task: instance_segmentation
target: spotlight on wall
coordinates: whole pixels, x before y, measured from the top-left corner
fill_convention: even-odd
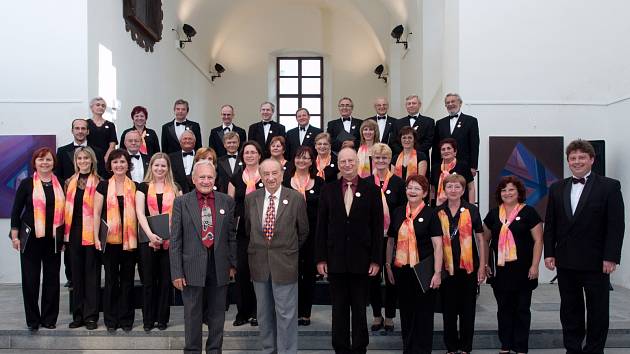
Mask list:
[[[402,36],[404,32],[404,27],[402,24],[397,26],[391,31],[391,35],[396,41],[396,43],[400,43],[403,44],[405,49],[408,49],[408,42],[406,41],[401,41],[400,39]],[[412,32],[408,33],[411,34],[411,33]]]
[[[213,81],[217,78],[222,76],[221,75],[224,71],[225,73],[225,69],[221,64],[217,63],[214,66],[214,71],[210,69],[210,73],[214,75],[211,76],[211,81]],[[213,74],[216,73],[216,75]]]
[[[387,76],[385,75],[383,75],[384,70],[384,66],[381,64],[374,69],[374,72],[377,76],[378,74],[378,79],[382,79],[386,84],[387,82]]]
[[[188,43],[193,41],[190,39],[196,35],[196,31],[192,26],[188,24],[184,24],[182,28],[183,32],[187,39],[183,40],[179,39],[179,44],[180,48],[184,48],[184,43]]]

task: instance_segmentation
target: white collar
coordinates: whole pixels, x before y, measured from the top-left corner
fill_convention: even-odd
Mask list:
[[[280,197],[282,186],[279,186],[279,187],[273,195],[276,200],[279,200],[280,198]],[[265,200],[268,200],[271,194],[265,187]]]
[[[82,143],[80,143],[80,144],[75,141],[77,140],[73,140],[73,145],[77,147],[87,147],[87,140]]]
[[[588,180],[589,179],[592,172],[592,170],[590,171],[584,176],[582,177],[586,180]],[[572,174],[572,178],[579,179],[579,178]]]
[[[234,126],[232,122],[231,124],[226,126],[225,124],[222,124],[222,129],[229,128],[231,129],[229,130],[233,130],[233,126]]]

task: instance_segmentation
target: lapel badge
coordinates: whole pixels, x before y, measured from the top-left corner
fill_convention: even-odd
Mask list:
[[[244,164],[242,162],[238,162],[238,165],[241,166]]]
[[[270,130],[269,133],[270,134],[274,132]]]
[[[466,210],[463,206],[461,209],[460,207],[460,212],[464,212]]]
[[[418,218],[418,222],[422,223],[424,220],[423,218]]]
[[[223,215],[225,214],[225,210],[224,209],[220,209],[219,212],[222,216]]]
[[[518,216],[514,219],[517,221],[519,221],[521,219],[520,216]]]
[[[191,129],[187,126],[185,126],[185,130],[189,130]]]
[[[288,201],[289,200],[285,199],[281,202],[285,205],[288,205]]]
[[[213,186],[213,190],[216,191],[217,190],[217,186],[215,186],[217,185]]]
[[[109,129],[109,127],[106,123],[105,128],[108,129]]]
[[[263,187],[263,183],[261,182],[259,182],[258,186],[261,187]]]
[[[357,126],[353,125],[352,124],[351,129],[355,129],[356,127]]]
[[[310,194],[314,194],[314,190],[312,188],[309,192]]]
[[[391,195],[391,190],[388,189],[388,191],[387,189],[385,193],[389,195],[390,193]]]
[[[361,193],[360,192],[356,192],[355,195],[357,197],[361,197]]]
[[[335,166],[332,162],[330,165],[331,168],[334,168]]]

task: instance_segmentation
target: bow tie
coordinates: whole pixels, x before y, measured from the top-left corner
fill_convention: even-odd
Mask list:
[[[450,120],[451,119],[454,118],[458,118],[458,115],[449,115]]]
[[[304,127],[300,127],[299,130],[302,131],[306,131],[306,128]]]
[[[139,160],[140,159],[140,155],[138,154],[134,155],[131,155],[131,157]]]
[[[383,120],[387,118],[386,116],[377,116],[377,120]]]
[[[187,123],[185,122],[175,122],[175,125],[178,126],[184,125]]]
[[[224,127],[223,130],[224,132],[228,132],[231,131],[230,127]]]
[[[81,147],[87,147],[87,145],[80,145],[74,144],[74,147],[75,149]]]
[[[271,121],[264,121],[262,122],[263,126],[268,125],[272,124],[271,123]]]
[[[407,118],[416,120],[417,118],[417,116],[413,115],[408,115],[408,117]]]
[[[237,159],[237,155],[228,155],[230,154],[227,155],[229,159]]]
[[[586,183],[586,179],[585,177],[579,178],[572,177],[572,182],[573,184],[577,184],[580,183],[584,185]]]
[[[344,122],[348,121],[346,122],[351,122],[351,119],[353,118],[349,117],[347,118],[342,118],[342,121]]]
[[[182,152],[182,156],[184,157],[189,156],[194,156],[194,154],[191,150],[191,152]]]

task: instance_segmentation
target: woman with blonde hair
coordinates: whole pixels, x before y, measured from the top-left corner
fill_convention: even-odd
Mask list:
[[[378,124],[374,121],[369,119],[362,122],[360,129],[360,145],[357,152],[358,162],[358,174],[360,178],[365,178],[371,175],[373,167],[372,158],[372,148],[378,139],[380,133],[379,132]]]

